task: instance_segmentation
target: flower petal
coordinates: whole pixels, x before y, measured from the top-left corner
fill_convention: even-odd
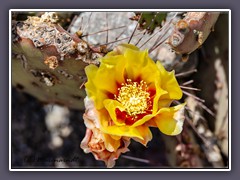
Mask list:
[[[153,100],[153,114],[156,114],[159,109],[159,101],[160,97],[164,96],[164,95],[168,94],[168,92],[161,88],[161,84],[159,80],[157,78],[155,81],[155,85],[156,93]]]
[[[98,67],[94,65],[90,65],[85,68],[85,71],[88,78],[88,82],[85,85],[88,96],[94,101],[97,109],[99,109],[103,108],[103,100],[109,98],[109,94],[113,94],[112,95],[117,93],[117,85],[122,83],[125,81],[124,78],[124,73],[125,63],[124,58],[120,57],[112,57],[109,59],[103,58],[102,61],[101,65],[98,69]],[[107,82],[106,84],[106,80],[107,78]]]
[[[96,87],[93,82],[93,80],[95,77],[98,70],[98,67],[94,65],[90,64],[91,65],[88,65],[85,69],[86,76],[88,77],[88,82],[85,83],[85,87],[88,89],[87,94],[87,95],[91,97],[95,92]]]
[[[112,79],[115,84],[113,85],[115,86],[117,81],[119,84],[124,82],[124,76],[126,60],[122,55],[119,55],[115,56],[105,57],[100,60],[101,61],[101,65],[99,69],[98,77],[97,77],[100,82],[104,84],[107,84],[108,87],[111,86],[111,81]],[[107,83],[102,80],[107,79],[108,81],[108,83]],[[110,81],[110,85],[109,83]]]
[[[130,70],[130,73],[135,70],[136,71],[139,73],[133,73],[136,74],[132,76],[136,77],[132,79],[139,78],[139,77],[150,85],[153,83],[156,77],[159,78],[160,76],[158,72],[159,71],[154,61],[149,57],[148,52],[147,50],[143,51],[141,51],[135,46],[131,44],[122,44],[115,48],[113,52],[115,52],[114,54],[110,54],[110,56],[113,55],[120,54],[125,55],[123,56],[127,59],[126,63],[127,63],[126,69],[127,67],[127,74],[128,74]],[[151,76],[148,75],[151,74]],[[130,78],[129,75],[128,78]]]
[[[103,133],[106,133],[112,135],[121,136],[132,137],[136,137],[142,140],[144,140],[144,138],[142,132],[138,130],[139,129],[134,127],[128,126],[118,126],[115,125],[111,126],[101,126],[101,129]]]
[[[143,63],[141,68],[137,69],[140,71],[140,76],[141,80],[143,80],[148,83],[149,88],[155,88],[154,85],[154,84],[156,80],[160,80],[160,74],[159,70],[156,65],[154,61],[149,57],[148,52],[149,51],[144,51],[145,55],[144,60],[140,61]]]
[[[107,99],[105,101],[104,99],[104,103],[103,101],[105,107],[107,110],[111,118],[115,124],[116,125],[120,125],[118,126],[125,125],[125,123],[123,122],[118,121],[116,113],[115,109],[116,111],[116,107],[117,108],[122,111],[124,110],[124,108],[121,103],[115,100]]]
[[[134,138],[134,140],[144,145],[145,146],[146,146],[148,142],[152,139],[152,134],[149,128],[150,127],[148,127],[144,125],[142,126],[135,127],[137,128],[139,132],[141,132],[143,139],[143,140],[136,138]]]
[[[146,115],[141,119],[137,120],[132,126],[133,127],[137,127],[143,124],[151,119],[156,115],[154,114],[148,114],[150,115]]]
[[[83,115],[84,122],[87,128],[92,129],[96,127],[99,128],[99,123],[98,112],[94,106],[94,104],[93,100],[92,100],[86,96],[84,100],[84,104],[86,109],[84,114]]]
[[[132,80],[134,81],[138,79],[141,75],[142,73],[142,69],[147,65],[148,61],[147,55],[148,55],[147,51],[136,51],[129,49],[127,49],[124,54],[124,56],[127,60],[126,69],[127,78]]]
[[[117,151],[117,150],[120,146],[120,140],[116,140],[112,139],[112,137],[110,135],[103,133],[105,147],[109,152],[113,152]]]
[[[115,49],[111,52],[114,52],[114,56],[115,55],[120,55],[124,54],[126,50],[130,49],[135,51],[139,51],[139,48],[131,44],[121,44],[114,48]],[[109,54],[108,52],[109,55],[113,55],[113,54]]]
[[[90,65],[85,68],[85,71],[88,78],[87,84],[86,82],[85,84],[86,90],[88,97],[92,99],[93,100],[96,107],[96,109],[100,109],[104,107],[103,104],[103,100],[107,98],[108,98],[107,94],[103,91],[100,90],[95,82],[95,78],[97,74],[98,68],[98,67],[94,65]]]
[[[165,69],[162,64],[161,64],[158,60],[156,64],[161,73],[161,85],[162,89],[166,90],[169,93],[162,96],[161,99],[180,99],[182,96],[182,92],[176,79],[174,73],[174,71],[169,72],[165,70]]]
[[[89,149],[88,143],[90,140],[92,135],[92,131],[91,130],[87,128],[86,131],[85,136],[82,141],[80,145],[80,146],[83,150],[86,154],[87,153],[91,152],[90,147]]]
[[[108,168],[110,168],[114,166],[115,164],[115,160],[119,159],[117,158],[122,154],[120,153],[124,153],[128,151],[129,151],[128,147],[130,143],[130,138],[123,137],[122,140],[121,138],[123,144],[122,145],[116,152],[111,154],[107,161],[105,161],[106,164]]]
[[[162,108],[159,113],[154,119],[158,127],[161,132],[167,135],[179,135],[177,134],[181,133],[184,119],[184,109],[185,103],[173,107],[167,108]]]

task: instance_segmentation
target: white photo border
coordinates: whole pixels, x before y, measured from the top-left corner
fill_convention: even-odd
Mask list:
[[[67,171],[205,171],[203,172],[212,171],[231,171],[231,113],[231,10],[229,9],[10,9],[9,12],[9,171]],[[117,169],[87,168],[63,168],[41,168],[43,169],[37,168],[21,168],[17,169],[11,167],[11,154],[12,150],[11,145],[12,144],[11,137],[12,139],[11,132],[11,127],[12,113],[11,109],[12,103],[12,83],[11,85],[12,79],[12,75],[11,59],[12,53],[11,43],[12,45],[11,38],[11,30],[12,12],[32,12],[67,12],[71,11],[78,12],[80,11],[85,12],[123,12],[140,11],[145,12],[149,11],[152,12],[156,11],[160,11],[169,12],[167,11],[175,12],[190,11],[201,12],[205,11],[220,12],[224,12],[228,13],[229,37],[229,55],[228,53],[229,65],[228,70],[229,74],[228,81],[229,83],[228,92],[228,144],[229,155],[228,157],[228,168],[188,168],[190,169],[184,168],[171,168],[167,169],[155,168],[150,169],[150,168],[145,169],[141,168],[125,168]]]

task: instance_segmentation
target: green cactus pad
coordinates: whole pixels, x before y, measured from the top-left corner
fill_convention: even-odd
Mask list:
[[[57,24],[48,19],[49,17],[44,16],[44,18],[30,17],[25,22],[13,22],[12,63],[12,85],[34,96],[40,100],[47,103],[55,103],[65,105],[71,108],[79,109],[83,109],[83,100],[85,96],[84,84],[86,80],[84,69],[90,63],[98,64],[97,57],[102,55],[93,51],[86,42],[76,37],[69,34]]]
[[[162,25],[166,18],[167,14],[166,12],[143,12],[141,18],[140,17],[140,13],[136,13],[136,14],[135,18],[131,18],[135,20],[139,20],[139,29],[143,29],[142,30],[146,29],[150,35],[153,32],[156,27],[162,27]],[[140,20],[138,19],[139,17],[140,19]]]

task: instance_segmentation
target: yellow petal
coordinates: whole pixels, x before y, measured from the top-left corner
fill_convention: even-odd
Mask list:
[[[156,115],[154,114],[148,114],[150,115],[146,115],[141,119],[137,120],[133,125],[130,126],[134,127],[137,127],[145,123],[151,119]]]
[[[120,140],[122,137],[121,136],[111,135],[110,135],[112,139],[116,140]]]
[[[136,73],[133,76],[133,80],[135,76],[139,78],[139,77],[150,85],[152,83],[153,83],[156,78],[160,78],[160,76],[158,72],[158,69],[154,61],[149,57],[148,52],[147,50],[143,51],[141,51],[135,46],[131,44],[122,44],[120,45],[114,49],[115,55],[118,54],[122,54],[127,59],[126,63],[127,63],[126,69],[127,67],[127,75],[130,70],[130,73],[135,70],[139,72],[140,73]],[[128,78],[132,77],[130,74],[128,77]],[[150,76],[148,75],[151,74]]]
[[[140,49],[135,46],[131,44],[121,44],[119,45],[115,48],[114,49],[112,52],[114,52],[114,55],[124,54],[126,50],[130,49],[136,51],[140,51],[138,50]],[[111,55],[113,55],[112,53]]]
[[[85,69],[85,72],[88,78],[88,82],[85,83],[85,87],[90,90],[87,91],[88,95],[88,96],[92,96],[95,92],[96,87],[95,86],[93,82],[92,82],[96,75],[98,68],[97,66],[90,64],[92,65],[88,65]]]
[[[142,73],[141,73],[143,68],[147,65],[148,61],[147,55],[148,55],[147,51],[134,51],[130,49],[127,49],[124,54],[124,56],[127,60],[126,69],[127,78],[130,79],[132,79],[134,81],[139,78]]]
[[[105,57],[102,61],[104,65],[109,65],[107,66],[111,65],[112,61],[115,61],[116,63],[112,69],[108,71],[107,75],[109,76],[113,76],[115,80],[115,82],[118,82],[120,84],[124,82],[125,80],[125,73],[126,59],[121,55],[122,56],[118,55],[119,56],[115,56],[110,58],[106,58],[105,60]],[[109,82],[109,79],[106,80]]]
[[[151,119],[145,123],[145,126],[152,127],[157,127],[156,123],[154,118]]]
[[[123,122],[118,121],[117,119],[116,110],[115,112],[116,108],[117,108],[122,111],[124,110],[124,108],[121,103],[115,100],[107,99],[105,101],[104,99],[104,103],[103,101],[105,107],[107,110],[111,118],[115,124],[116,125],[120,125],[118,126],[125,125],[125,123]]]
[[[85,84],[86,90],[88,97],[92,99],[93,100],[95,105],[97,109],[99,109],[103,108],[103,100],[107,98],[107,94],[99,89],[97,87],[95,83],[94,83],[98,68],[98,67],[94,65],[90,65],[85,68],[85,71],[88,78],[87,84],[86,82]]]
[[[151,141],[152,137],[152,134],[149,128],[150,127],[148,127],[144,125],[136,127],[141,134],[143,138],[143,140],[136,138],[133,139],[138,142],[139,142],[145,146],[146,146],[149,141]]]
[[[120,144],[120,140],[114,140],[110,135],[103,133],[104,139],[104,144],[107,150],[111,152],[113,152],[117,151],[118,147],[119,149]]]
[[[174,73],[174,71],[170,72],[166,71],[162,64],[161,64],[158,60],[156,64],[161,73],[161,85],[162,89],[167,91],[169,93],[162,96],[161,99],[180,99],[182,96],[182,92],[176,79]]]
[[[102,133],[103,132],[107,134],[119,136],[134,137],[136,137],[142,140],[144,140],[144,138],[141,131],[138,130],[138,128],[136,128],[128,126],[117,126],[113,125],[115,126],[101,126]]]
[[[85,68],[86,76],[87,74],[88,79],[87,83],[85,85],[88,96],[93,100],[95,104],[97,109],[99,109],[103,108],[103,101],[108,98],[109,98],[108,94],[116,94],[117,90],[117,84],[121,84],[124,80],[124,72],[125,62],[123,58],[117,57],[113,57],[109,59],[103,59],[101,66],[98,69],[98,67],[94,65],[90,65]]]
[[[113,94],[116,93],[117,89],[117,83],[120,79],[122,83],[124,80],[123,73],[119,72],[124,70],[118,64],[118,63],[122,64],[121,63],[122,58],[116,57],[112,57],[108,59],[103,59],[101,64],[98,70],[94,79],[94,83],[97,88],[107,92],[109,92]],[[116,71],[116,67],[118,67],[118,71]]]
[[[173,107],[167,108],[162,108],[159,113],[154,119],[158,127],[161,132],[167,135],[179,135],[177,134],[181,133],[184,119],[184,109],[185,103]]]
[[[144,63],[144,64],[140,69],[139,67],[140,74],[140,78],[146,82],[147,82],[147,83],[150,88],[154,88],[154,84],[155,80],[160,80],[160,74],[158,69],[155,63],[152,59],[148,57],[148,53],[149,52],[145,51],[145,60],[140,61]]]
[[[162,96],[158,102],[158,106],[160,110],[162,108],[165,107],[169,107],[171,104],[173,100],[171,99],[162,99]]]
[[[168,92],[161,88],[161,85],[159,80],[155,80],[155,85],[156,93],[153,100],[153,114],[157,114],[156,113],[159,109],[159,101],[160,97],[161,97],[168,93]]]

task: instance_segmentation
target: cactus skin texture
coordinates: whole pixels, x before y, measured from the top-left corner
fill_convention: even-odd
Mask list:
[[[214,29],[214,25],[216,22],[220,13],[218,12],[187,12],[184,18],[180,20],[176,23],[174,31],[170,37],[169,38],[168,43],[173,49],[176,53],[185,55],[189,54],[199,48],[207,38],[210,33]]]
[[[22,22],[12,22],[12,85],[23,91],[32,95],[44,102],[49,103],[55,103],[68,106],[68,107],[76,109],[83,109],[83,99],[86,95],[83,86],[86,80],[84,69],[88,64],[92,63],[96,64],[99,62],[95,59],[103,55],[100,53],[95,51],[84,41],[76,37],[71,35],[58,25],[56,23],[57,17],[52,13],[44,13],[40,18],[33,16]]]

